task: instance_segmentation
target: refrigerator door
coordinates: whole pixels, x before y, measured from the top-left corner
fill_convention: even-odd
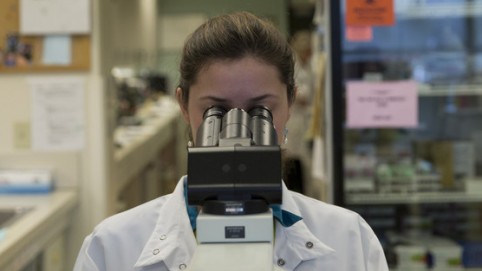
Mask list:
[[[383,244],[390,267],[395,270],[463,270],[467,268],[482,268],[482,0],[381,0],[367,1],[345,0],[330,2],[331,107],[333,148],[332,159],[335,203],[358,212],[371,225]]]

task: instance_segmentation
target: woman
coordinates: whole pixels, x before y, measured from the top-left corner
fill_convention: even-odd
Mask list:
[[[180,67],[181,77],[176,93],[184,118],[189,123],[194,139],[203,119],[203,114],[210,106],[220,106],[227,109],[238,108],[246,110],[259,105],[268,107],[273,115],[273,120],[280,142],[284,141],[284,130],[290,114],[290,108],[295,98],[294,71],[294,56],[286,40],[274,26],[249,13],[239,12],[214,18],[199,27],[187,41],[184,48]],[[100,223],[85,240],[76,263],[75,270],[109,270],[114,271],[133,270],[182,270],[188,267],[196,248],[196,238],[192,229],[196,214],[186,205],[185,190],[186,176],[180,181],[172,194],[164,196],[122,213],[113,216]],[[377,238],[365,221],[353,212],[312,199],[290,191],[283,185],[282,198],[283,215],[275,217],[276,221],[273,263],[283,270],[320,270],[369,271],[388,270],[383,251]]]

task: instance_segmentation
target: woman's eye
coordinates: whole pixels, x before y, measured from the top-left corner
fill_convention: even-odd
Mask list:
[[[227,107],[223,105],[213,105],[209,108],[211,108],[215,107],[224,111],[227,111]]]
[[[269,109],[269,107],[265,105],[261,104],[257,104],[253,106],[252,105],[249,109],[248,107],[247,113],[248,112],[256,108],[264,108]]]
[[[208,111],[212,111],[212,109],[216,110],[212,112],[217,112],[223,115],[228,111],[225,106],[221,105],[211,105],[204,108],[204,113],[205,115]]]

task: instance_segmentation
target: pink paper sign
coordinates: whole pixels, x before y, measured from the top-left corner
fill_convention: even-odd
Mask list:
[[[368,42],[372,40],[373,38],[373,32],[372,27],[368,26],[346,26],[345,30],[346,40],[353,42]]]
[[[347,128],[414,128],[418,126],[418,102],[417,83],[413,81],[399,81],[395,82],[347,82]]]

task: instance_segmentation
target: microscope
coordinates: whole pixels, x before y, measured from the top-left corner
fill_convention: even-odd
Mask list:
[[[188,270],[192,271],[205,270],[213,271],[218,270],[273,270],[273,255],[274,225],[271,204],[282,204],[282,180],[281,154],[271,112],[265,107],[258,106],[248,111],[236,108],[228,111],[220,107],[211,107],[205,111],[202,123],[198,130],[194,146],[188,146],[188,165],[187,198],[189,205],[201,206],[196,223],[196,236],[198,243],[194,257]]]

